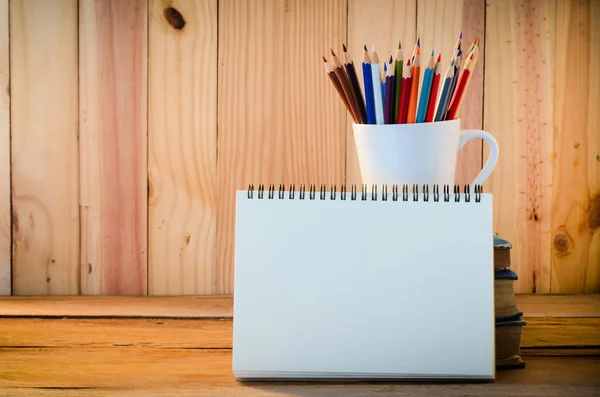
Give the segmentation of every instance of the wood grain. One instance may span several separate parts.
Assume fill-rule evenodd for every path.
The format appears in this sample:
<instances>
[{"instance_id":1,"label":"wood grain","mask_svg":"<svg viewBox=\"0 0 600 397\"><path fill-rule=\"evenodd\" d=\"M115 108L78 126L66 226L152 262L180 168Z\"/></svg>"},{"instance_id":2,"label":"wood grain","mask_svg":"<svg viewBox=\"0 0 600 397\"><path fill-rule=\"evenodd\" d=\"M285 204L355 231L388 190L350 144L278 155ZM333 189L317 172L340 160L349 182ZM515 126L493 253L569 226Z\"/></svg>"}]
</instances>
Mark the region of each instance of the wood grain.
<instances>
[{"instance_id":1,"label":"wood grain","mask_svg":"<svg viewBox=\"0 0 600 397\"><path fill-rule=\"evenodd\" d=\"M512 267L519 277L514 290L518 293L548 293L551 289L551 237L550 230L554 213L552 207L553 172L552 167L553 140L555 4L553 0L543 1L520 1L510 2L489 0L486 14L486 48L484 129L494 135L500 148L499 160L484 189L494 195L494 231L503 238L513 242Z\"/></svg>"},{"instance_id":2,"label":"wood grain","mask_svg":"<svg viewBox=\"0 0 600 397\"><path fill-rule=\"evenodd\" d=\"M233 300L232 296L170 297L149 297L79 296L75 297L53 296L44 297L16 297L0 298L0 316L59 317L146 317L177 318L212 318L216 317L229 318L233 317ZM551 294L518 294L516 297L517 305L527 318L567 318L571 317L584 318L600 318L600 294L555 295Z\"/></svg>"},{"instance_id":3,"label":"wood grain","mask_svg":"<svg viewBox=\"0 0 600 397\"><path fill-rule=\"evenodd\" d=\"M210 293L214 291L213 277L216 269L217 141L217 1L213 0L198 1L190 0L152 0L150 10L149 43L149 166L149 234L148 295L186 295ZM174 15L181 15L182 24Z\"/></svg>"},{"instance_id":4,"label":"wood grain","mask_svg":"<svg viewBox=\"0 0 600 397\"><path fill-rule=\"evenodd\" d=\"M597 71L600 67L600 4L595 1L557 1L556 26L556 90L553 170L552 265L552 293L600 292L600 134L598 130L600 123L600 78Z\"/></svg>"},{"instance_id":5,"label":"wood grain","mask_svg":"<svg viewBox=\"0 0 600 397\"><path fill-rule=\"evenodd\" d=\"M345 145L343 104L333 89L324 71L321 58L331 46L340 46L346 31L345 17L346 1L268 1L256 0L240 1L227 0L219 2L219 49L218 168L217 267L211 277L211 293L228 294L233 292L235 205L235 189L247 189L249 184L280 184L321 183L341 183L344 173L344 149Z\"/></svg>"},{"instance_id":6,"label":"wood grain","mask_svg":"<svg viewBox=\"0 0 600 397\"><path fill-rule=\"evenodd\" d=\"M124 1L116 0L84 0L79 3L80 89L80 171L81 189L80 194L81 214L81 294L130 295L145 295L147 290L147 63L147 0Z\"/></svg>"},{"instance_id":7,"label":"wood grain","mask_svg":"<svg viewBox=\"0 0 600 397\"><path fill-rule=\"evenodd\" d=\"M322 184L342 184L345 178L346 124L346 109L325 73L321 56L331 57L330 50L333 49L341 60L342 44L346 38L347 25L346 21L347 0L322 1L318 0L296 0L286 2L286 9L284 57L285 63L281 63L282 54L274 54L273 62L284 67L284 82L291 82L285 86L283 123L283 130L275 132L284 135L285 166L282 183L294 185L315 183Z\"/></svg>"},{"instance_id":8,"label":"wood grain","mask_svg":"<svg viewBox=\"0 0 600 397\"><path fill-rule=\"evenodd\" d=\"M442 59L442 79L452 58L455 46L461 30L463 34L462 48L465 53L463 61L475 38L479 38L480 46L479 57L474 71L459 115L462 129L483 129L483 74L485 58L485 0L418 0L417 31L421 39L422 57L422 65L428 61L430 52L434 49L436 57L441 53ZM470 184L481 170L482 160L483 140L479 139L470 140L458 153L455 182L462 185ZM420 78L420 87L424 79Z\"/></svg>"},{"instance_id":9,"label":"wood grain","mask_svg":"<svg viewBox=\"0 0 600 397\"><path fill-rule=\"evenodd\" d=\"M67 319L13 318L0 320L0 349L8 347L23 348L107 348L114 347L120 349L142 348L147 349L232 349L232 320L210 319L212 320L178 319Z\"/></svg>"},{"instance_id":10,"label":"wood grain","mask_svg":"<svg viewBox=\"0 0 600 397\"><path fill-rule=\"evenodd\" d=\"M0 298L0 317L8 316L29 317L112 317L143 318L231 318L233 314L233 300L232 296L224 297L214 296L192 297L131 297L109 296L79 296L75 297L53 296L45 297L6 297Z\"/></svg>"},{"instance_id":11,"label":"wood grain","mask_svg":"<svg viewBox=\"0 0 600 397\"><path fill-rule=\"evenodd\" d=\"M394 55L400 39L402 43L404 61L411 56L417 37L416 27L417 23L417 0L349 0L348 7L348 46L353 56L357 70L358 77L362 87L363 78L361 65L363 46L367 45L370 54L374 44L381 62L388 60L390 55ZM362 179L352 129L353 119L347 115L346 184L362 184ZM383 65L381 70L383 74Z\"/></svg>"},{"instance_id":12,"label":"wood grain","mask_svg":"<svg viewBox=\"0 0 600 397\"><path fill-rule=\"evenodd\" d=\"M78 118L77 89L77 0L51 2L40 0L23 0L10 3L10 59L12 188L13 217L12 222L13 244L13 293L17 295L66 295L77 294L79 290L79 269L78 262L79 246L77 122Z\"/></svg>"},{"instance_id":13,"label":"wood grain","mask_svg":"<svg viewBox=\"0 0 600 397\"><path fill-rule=\"evenodd\" d=\"M542 294L515 295L517 303L520 310L528 317L554 317L558 318L567 317L595 317L600 318L600 294L576 294L572 295Z\"/></svg>"},{"instance_id":14,"label":"wood grain","mask_svg":"<svg viewBox=\"0 0 600 397\"><path fill-rule=\"evenodd\" d=\"M3 375L0 379L0 394L8 389L11 396L20 388L68 389L77 388L78 396L91 394L128 395L277 396L323 396L334 397L349 396L449 396L453 397L469 395L488 396L518 395L523 396L596 396L600 381L597 376L600 358L596 357L526 357L527 370L498 371L492 386L489 382L412 382L291 382L236 382L231 369L231 350L219 350L108 348L2 348L0 352L0 363L3 369ZM58 390L62 396L69 390Z\"/></svg>"},{"instance_id":15,"label":"wood grain","mask_svg":"<svg viewBox=\"0 0 600 397\"><path fill-rule=\"evenodd\" d=\"M10 98L9 75L9 0L0 0L0 7L0 295L11 295L11 245L11 218L10 143Z\"/></svg>"},{"instance_id":16,"label":"wood grain","mask_svg":"<svg viewBox=\"0 0 600 397\"><path fill-rule=\"evenodd\" d=\"M221 319L124 318L5 318L0 320L0 347L41 348L52 348L67 347L90 348L105 347L163 349L177 348L186 349L232 349L233 323L231 318ZM546 318L524 317L527 324L524 328L521 345L522 349L534 349L547 348L562 349L566 348L588 350L592 348L600 348L600 318Z\"/></svg>"},{"instance_id":17,"label":"wood grain","mask_svg":"<svg viewBox=\"0 0 600 397\"><path fill-rule=\"evenodd\" d=\"M572 348L591 347L600 348L600 318L526 318L527 325L523 329L521 345L523 348L540 347L558 347L563 348L568 347Z\"/></svg>"}]
</instances>

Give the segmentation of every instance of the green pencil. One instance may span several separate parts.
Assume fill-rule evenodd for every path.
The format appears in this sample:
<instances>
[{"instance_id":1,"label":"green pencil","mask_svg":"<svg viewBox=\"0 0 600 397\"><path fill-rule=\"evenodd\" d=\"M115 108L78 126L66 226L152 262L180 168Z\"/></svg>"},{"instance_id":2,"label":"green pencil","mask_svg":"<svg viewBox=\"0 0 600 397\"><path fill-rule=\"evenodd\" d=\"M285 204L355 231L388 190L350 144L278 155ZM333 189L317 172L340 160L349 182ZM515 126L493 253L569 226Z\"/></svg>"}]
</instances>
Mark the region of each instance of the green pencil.
<instances>
[{"instance_id":1,"label":"green pencil","mask_svg":"<svg viewBox=\"0 0 600 397\"><path fill-rule=\"evenodd\" d=\"M393 117L391 123L398 123L398 111L402 81L403 61L402 56L401 41L399 41L397 49L395 55L395 101L394 108L392 113Z\"/></svg>"}]
</instances>

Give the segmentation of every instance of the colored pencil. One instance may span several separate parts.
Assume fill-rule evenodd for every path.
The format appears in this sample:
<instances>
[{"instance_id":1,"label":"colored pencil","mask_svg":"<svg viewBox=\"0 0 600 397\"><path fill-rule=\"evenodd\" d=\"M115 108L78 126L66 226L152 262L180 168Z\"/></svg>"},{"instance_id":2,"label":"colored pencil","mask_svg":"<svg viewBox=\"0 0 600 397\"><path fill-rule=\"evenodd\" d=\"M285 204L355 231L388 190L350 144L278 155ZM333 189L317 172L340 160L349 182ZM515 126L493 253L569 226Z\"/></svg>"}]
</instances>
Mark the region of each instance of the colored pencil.
<instances>
[{"instance_id":1,"label":"colored pencil","mask_svg":"<svg viewBox=\"0 0 600 397\"><path fill-rule=\"evenodd\" d=\"M449 90L448 95L445 102L442 116L442 120L445 120L448 109L449 103L455 91L458 79L460 75L462 54L463 52L460 47L456 52L454 58L454 69L453 78Z\"/></svg>"},{"instance_id":2,"label":"colored pencil","mask_svg":"<svg viewBox=\"0 0 600 397\"><path fill-rule=\"evenodd\" d=\"M381 86L381 76L379 63L379 59L374 44L372 50L371 62L372 74L373 89L375 109L376 124L384 124L383 106L383 102Z\"/></svg>"},{"instance_id":3,"label":"colored pencil","mask_svg":"<svg viewBox=\"0 0 600 397\"><path fill-rule=\"evenodd\" d=\"M398 41L398 47L395 53L394 73L395 85L395 102L393 107L394 109L393 119L395 122L398 118L397 114L399 106L401 92L402 80L403 58L401 45L401 41Z\"/></svg>"},{"instance_id":4,"label":"colored pencil","mask_svg":"<svg viewBox=\"0 0 600 397\"><path fill-rule=\"evenodd\" d=\"M419 106L418 106L416 122L421 123L425 121L426 114L429 101L429 97L433 78L433 73L435 65L434 62L434 51L432 50L431 54L424 70L424 74L423 83L421 88L421 92L419 100Z\"/></svg>"},{"instance_id":5,"label":"colored pencil","mask_svg":"<svg viewBox=\"0 0 600 397\"><path fill-rule=\"evenodd\" d=\"M434 122L434 114L438 91L440 82L441 60L441 53L438 56L433 74L433 79L430 93L429 97L429 101L426 115L425 122Z\"/></svg>"},{"instance_id":6,"label":"colored pencil","mask_svg":"<svg viewBox=\"0 0 600 397\"><path fill-rule=\"evenodd\" d=\"M411 67L411 90L407 114L407 123L415 123L416 119L417 103L417 99L419 87L420 69L420 47L417 47L414 58L414 62Z\"/></svg>"},{"instance_id":7,"label":"colored pencil","mask_svg":"<svg viewBox=\"0 0 600 397\"><path fill-rule=\"evenodd\" d=\"M387 67L386 80L386 90L385 105L384 120L385 124L393 124L395 120L394 118L395 94L395 80L393 63L393 59L390 55L389 66Z\"/></svg>"},{"instance_id":8,"label":"colored pencil","mask_svg":"<svg viewBox=\"0 0 600 397\"><path fill-rule=\"evenodd\" d=\"M402 86L401 90L402 94L398 110L397 123L400 124L405 124L407 121L407 112L411 89L411 62L409 58L403 71L402 82Z\"/></svg>"},{"instance_id":9,"label":"colored pencil","mask_svg":"<svg viewBox=\"0 0 600 397\"><path fill-rule=\"evenodd\" d=\"M454 77L454 70L455 72L454 63L455 59L453 58L450 63L445 75L442 90L438 101L435 118L435 121L443 121L446 112L447 106L449 99L450 88Z\"/></svg>"},{"instance_id":10,"label":"colored pencil","mask_svg":"<svg viewBox=\"0 0 600 397\"><path fill-rule=\"evenodd\" d=\"M381 84L382 90L382 100L384 111L384 119L385 121L385 116L386 110L385 106L386 102L386 82L387 68L387 64L385 61L383 64L383 72Z\"/></svg>"},{"instance_id":11,"label":"colored pencil","mask_svg":"<svg viewBox=\"0 0 600 397\"><path fill-rule=\"evenodd\" d=\"M324 64L326 72L343 102L355 123L358 123L358 119L355 116L350 105L346 96L342 88L337 76L334 72L331 66L327 62L327 58L323 57Z\"/></svg>"},{"instance_id":12,"label":"colored pencil","mask_svg":"<svg viewBox=\"0 0 600 397\"><path fill-rule=\"evenodd\" d=\"M362 93L359 82L354 63L350 55L347 50L346 44L342 44L343 48L342 59L343 57L344 67L346 72L349 77L352 87L353 91L358 103L358 107L361 115L361 119L366 122L366 112L364 99Z\"/></svg>"},{"instance_id":13,"label":"colored pencil","mask_svg":"<svg viewBox=\"0 0 600 397\"><path fill-rule=\"evenodd\" d=\"M472 52L470 56L466 61L457 85L457 87L449 106L447 115L445 120L452 120L457 118L461 106L474 68L476 62L473 58Z\"/></svg>"},{"instance_id":14,"label":"colored pencil","mask_svg":"<svg viewBox=\"0 0 600 397\"><path fill-rule=\"evenodd\" d=\"M359 123L364 123L364 121L361 114L356 96L354 95L350 80L344 70L340 61L331 48L333 68L334 66L334 72L338 78L341 84L343 90L346 96L354 114Z\"/></svg>"},{"instance_id":15,"label":"colored pencil","mask_svg":"<svg viewBox=\"0 0 600 397\"><path fill-rule=\"evenodd\" d=\"M368 124L376 124L374 101L373 92L373 82L371 73L372 73L369 55L366 45L364 47L362 63L363 78L363 82L365 94L366 109L367 121Z\"/></svg>"}]
</instances>

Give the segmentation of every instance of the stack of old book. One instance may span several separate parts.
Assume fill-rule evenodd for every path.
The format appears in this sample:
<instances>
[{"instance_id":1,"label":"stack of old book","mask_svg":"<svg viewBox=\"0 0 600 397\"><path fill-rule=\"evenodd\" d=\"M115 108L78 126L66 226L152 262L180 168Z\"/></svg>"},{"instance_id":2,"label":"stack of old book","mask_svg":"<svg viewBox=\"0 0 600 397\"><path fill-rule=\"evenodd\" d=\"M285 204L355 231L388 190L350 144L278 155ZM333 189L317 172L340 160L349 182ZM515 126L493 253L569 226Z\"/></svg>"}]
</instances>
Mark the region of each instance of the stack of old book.
<instances>
[{"instance_id":1,"label":"stack of old book","mask_svg":"<svg viewBox=\"0 0 600 397\"><path fill-rule=\"evenodd\" d=\"M522 318L523 313L519 309L516 302L514 290L514 281L518 279L517 274L511 270L510 253L512 247L511 243L497 236L494 236L494 263L495 285L495 315L496 331L495 335L496 367L500 369L525 368L525 364L520 355L521 340L523 327L526 323Z\"/></svg>"}]
</instances>

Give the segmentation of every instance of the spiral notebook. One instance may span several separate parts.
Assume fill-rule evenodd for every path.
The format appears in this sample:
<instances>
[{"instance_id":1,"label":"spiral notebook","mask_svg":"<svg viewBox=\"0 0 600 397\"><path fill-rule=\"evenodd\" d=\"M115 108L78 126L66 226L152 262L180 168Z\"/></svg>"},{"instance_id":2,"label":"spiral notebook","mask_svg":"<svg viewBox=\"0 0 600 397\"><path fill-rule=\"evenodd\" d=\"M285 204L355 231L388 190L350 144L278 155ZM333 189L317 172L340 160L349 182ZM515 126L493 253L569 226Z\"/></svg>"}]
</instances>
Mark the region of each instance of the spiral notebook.
<instances>
[{"instance_id":1,"label":"spiral notebook","mask_svg":"<svg viewBox=\"0 0 600 397\"><path fill-rule=\"evenodd\" d=\"M399 379L438 378L493 379L495 375L492 195L456 186L371 186L329 187L314 185L284 188L271 185L237 191L234 290L233 373L238 380L267 379Z\"/></svg>"}]
</instances>

